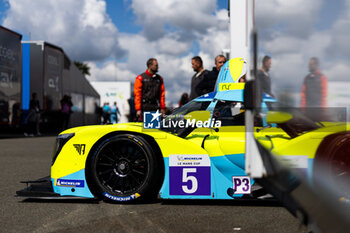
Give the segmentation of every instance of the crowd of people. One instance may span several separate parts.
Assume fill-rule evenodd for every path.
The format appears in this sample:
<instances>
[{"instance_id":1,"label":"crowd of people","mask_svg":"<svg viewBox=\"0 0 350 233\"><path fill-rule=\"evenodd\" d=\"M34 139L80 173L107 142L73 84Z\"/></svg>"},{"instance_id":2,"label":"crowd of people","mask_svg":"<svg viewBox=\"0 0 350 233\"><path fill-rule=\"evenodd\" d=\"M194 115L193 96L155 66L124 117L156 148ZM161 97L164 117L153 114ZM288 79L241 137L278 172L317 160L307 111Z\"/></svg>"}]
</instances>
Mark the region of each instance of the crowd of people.
<instances>
[{"instance_id":1,"label":"crowd of people","mask_svg":"<svg viewBox=\"0 0 350 233\"><path fill-rule=\"evenodd\" d=\"M143 117L143 112L148 111L160 111L161 115L164 115L165 111L165 91L163 78L158 73L158 63L156 58L150 58L146 63L147 68L145 72L137 76L134 85L134 103L137 121L142 121ZM183 93L178 103L179 107L196 98L202 95L213 91L219 71L226 61L225 56L221 55L215 56L215 65L210 72L203 68L203 62L200 56L196 56L192 58L192 67L195 72L191 80L191 90L190 94L186 93Z\"/></svg>"},{"instance_id":2,"label":"crowd of people","mask_svg":"<svg viewBox=\"0 0 350 233\"><path fill-rule=\"evenodd\" d=\"M109 102L105 102L102 108L102 123L105 124L114 124L118 123L119 119L119 118L121 115L119 109L117 105L117 102L114 102L112 106L110 106Z\"/></svg>"},{"instance_id":3,"label":"crowd of people","mask_svg":"<svg viewBox=\"0 0 350 233\"><path fill-rule=\"evenodd\" d=\"M147 70L136 77L134 88L134 96L129 99L130 110L129 121L143 121L143 113L146 111L159 111L162 116L164 115L166 110L165 101L165 93L164 80L158 73L158 62L156 58L151 58L146 61ZM194 56L191 60L192 68L195 73L191 78L190 93L183 93L178 102L178 108L192 100L204 94L214 91L218 76L221 69L227 60L225 56L221 55L217 55L214 60L215 65L210 71L203 68L203 61L200 56ZM326 107L327 87L327 78L320 70L320 63L317 57L312 57L309 62L309 73L304 79L301 91L301 108ZM25 134L27 136L41 135L40 130L41 112L42 112L38 98L37 93L32 93L28 115L25 120L26 125ZM256 79L262 91L270 96L274 96L271 90L271 79L269 74L272 64L272 58L269 56L264 56L262 60L262 64L257 73ZM115 101L112 106L106 101L98 113L101 117L101 124L115 124L119 121L121 114ZM64 95L60 102L61 106L60 115L61 122L60 126L62 130L67 129L69 125L69 121L73 104L70 96ZM245 75L244 75L236 82L245 82Z\"/></svg>"},{"instance_id":4,"label":"crowd of people","mask_svg":"<svg viewBox=\"0 0 350 233\"><path fill-rule=\"evenodd\" d=\"M29 110L24 120L24 135L27 136L41 136L40 127L42 110L39 102L37 93L33 91L29 106ZM60 101L60 106L61 106L58 119L60 120L58 127L58 128L61 132L69 127L69 122L71 114L73 113L72 108L73 104L71 98L72 97L68 95L64 95L62 99Z\"/></svg>"},{"instance_id":5,"label":"crowd of people","mask_svg":"<svg viewBox=\"0 0 350 233\"><path fill-rule=\"evenodd\" d=\"M134 88L134 103L137 121L142 121L143 112L148 111L160 111L163 116L165 109L165 91L163 78L158 73L158 63L156 58L149 58L146 64L147 68L145 72L136 77ZM204 94L214 91L214 90L220 70L227 60L225 56L221 55L217 55L214 61L215 65L211 71L204 69L203 65L203 61L200 56L194 56L191 60L192 68L195 73L191 79L190 94L183 93L178 103L179 107L196 98ZM319 66L319 61L316 57L310 58L309 67L310 73L305 77L302 88L301 95L301 108L314 107L326 107L327 85L327 77L321 73ZM274 96L271 89L271 80L269 72L272 65L272 58L269 56L264 56L262 60L262 66L257 70L256 78L258 85L263 93ZM245 75L244 75L236 82L245 82Z\"/></svg>"}]
</instances>

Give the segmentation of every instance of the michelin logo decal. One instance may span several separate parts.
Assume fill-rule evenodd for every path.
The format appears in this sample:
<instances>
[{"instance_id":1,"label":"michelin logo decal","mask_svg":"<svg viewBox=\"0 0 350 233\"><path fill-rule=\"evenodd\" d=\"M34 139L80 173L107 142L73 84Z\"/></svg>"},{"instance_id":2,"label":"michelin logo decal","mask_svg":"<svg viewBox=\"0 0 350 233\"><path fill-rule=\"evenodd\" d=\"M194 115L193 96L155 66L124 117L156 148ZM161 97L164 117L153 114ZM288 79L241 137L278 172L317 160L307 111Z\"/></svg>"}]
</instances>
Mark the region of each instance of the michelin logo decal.
<instances>
[{"instance_id":1,"label":"michelin logo decal","mask_svg":"<svg viewBox=\"0 0 350 233\"><path fill-rule=\"evenodd\" d=\"M58 179L56 183L56 186L73 187L80 188L84 188L84 180L78 180L62 179Z\"/></svg>"},{"instance_id":2,"label":"michelin logo decal","mask_svg":"<svg viewBox=\"0 0 350 233\"><path fill-rule=\"evenodd\" d=\"M128 201L133 200L141 196L139 193L136 193L129 196L123 197L118 197L105 192L104 191L103 195L108 198L115 201Z\"/></svg>"}]
</instances>

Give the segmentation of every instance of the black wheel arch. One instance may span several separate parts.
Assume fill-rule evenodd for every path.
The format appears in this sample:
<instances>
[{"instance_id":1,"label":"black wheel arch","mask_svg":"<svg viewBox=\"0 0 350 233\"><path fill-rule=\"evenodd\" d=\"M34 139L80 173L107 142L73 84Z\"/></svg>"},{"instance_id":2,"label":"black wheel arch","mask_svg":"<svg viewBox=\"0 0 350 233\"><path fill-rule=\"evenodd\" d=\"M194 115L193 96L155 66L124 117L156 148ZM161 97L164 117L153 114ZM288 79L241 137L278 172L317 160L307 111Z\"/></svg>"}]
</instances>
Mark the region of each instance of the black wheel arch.
<instances>
[{"instance_id":1,"label":"black wheel arch","mask_svg":"<svg viewBox=\"0 0 350 233\"><path fill-rule=\"evenodd\" d=\"M345 132L341 132L334 134L333 134L326 136L320 144L316 152L315 158L313 159L318 160L316 159L321 160L334 150L337 145L334 143L338 140L340 140L348 135L349 135L350 138L350 131L343 131Z\"/></svg>"},{"instance_id":2,"label":"black wheel arch","mask_svg":"<svg viewBox=\"0 0 350 233\"><path fill-rule=\"evenodd\" d=\"M333 152L337 150L337 147L341 146L345 143L349 142L350 138L350 131L345 131L337 133L326 136L320 144L316 152L314 159L312 171L312 179L317 183L316 179L318 175L322 174L323 177L325 172L327 172L326 176L328 175L327 171L323 170L328 167L323 165L328 164L329 164L332 154Z\"/></svg>"},{"instance_id":3,"label":"black wheel arch","mask_svg":"<svg viewBox=\"0 0 350 233\"><path fill-rule=\"evenodd\" d=\"M92 183L91 180L92 179L88 164L91 158L94 154L99 148L102 143L109 138L111 138L120 135L132 135L136 136L141 137L151 146L158 160L159 169L159 174L161 174L160 178L159 176L157 191L159 192L160 189L163 183L165 172L164 161L162 153L157 143L153 137L148 135L135 132L127 131L115 131L117 132L112 132L107 134L102 137L96 142L95 143L90 150L85 163L85 174L87 186L88 186L90 191L94 196L94 187L90 187Z\"/></svg>"}]
</instances>

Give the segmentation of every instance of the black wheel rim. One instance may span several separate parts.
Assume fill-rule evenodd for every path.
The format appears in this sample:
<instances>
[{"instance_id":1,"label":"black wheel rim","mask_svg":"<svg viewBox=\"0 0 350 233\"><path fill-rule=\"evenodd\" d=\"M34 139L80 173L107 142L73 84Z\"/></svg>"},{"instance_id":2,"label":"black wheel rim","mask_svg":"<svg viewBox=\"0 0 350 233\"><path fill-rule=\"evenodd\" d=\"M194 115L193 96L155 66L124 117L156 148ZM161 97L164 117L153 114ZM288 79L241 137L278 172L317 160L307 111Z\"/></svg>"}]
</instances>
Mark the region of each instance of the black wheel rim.
<instances>
[{"instance_id":1,"label":"black wheel rim","mask_svg":"<svg viewBox=\"0 0 350 233\"><path fill-rule=\"evenodd\" d=\"M96 159L96 171L97 177L101 185L112 194L119 196L125 196L133 194L139 190L145 183L147 179L149 171L149 162L146 151L136 142L126 139L117 139L119 140L107 143L99 152Z\"/></svg>"}]
</instances>

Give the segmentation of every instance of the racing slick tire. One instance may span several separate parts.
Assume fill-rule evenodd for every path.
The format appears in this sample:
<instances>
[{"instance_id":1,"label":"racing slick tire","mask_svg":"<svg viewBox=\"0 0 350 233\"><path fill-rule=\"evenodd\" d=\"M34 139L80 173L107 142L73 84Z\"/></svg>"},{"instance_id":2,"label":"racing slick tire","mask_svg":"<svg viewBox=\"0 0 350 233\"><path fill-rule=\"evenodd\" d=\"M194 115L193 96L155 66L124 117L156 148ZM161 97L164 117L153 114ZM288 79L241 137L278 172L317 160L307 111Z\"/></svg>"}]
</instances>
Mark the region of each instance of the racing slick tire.
<instances>
[{"instance_id":1,"label":"racing slick tire","mask_svg":"<svg viewBox=\"0 0 350 233\"><path fill-rule=\"evenodd\" d=\"M350 198L350 191L349 187L350 177L350 132L345 132L340 134L339 134L334 137L324 141L318 150L315 158L313 172L313 179L316 184L325 183L322 185L332 185L332 187L337 189L337 193L343 197Z\"/></svg>"},{"instance_id":2,"label":"racing slick tire","mask_svg":"<svg viewBox=\"0 0 350 233\"><path fill-rule=\"evenodd\" d=\"M97 197L105 201L118 203L125 202L133 202L141 200L148 200L151 198L156 198L158 192L161 184L160 177L162 177L160 166L160 159L147 141L142 137L130 134L121 134L104 140L99 144L97 148L90 157L87 162L88 172L88 184L93 194Z\"/></svg>"}]
</instances>

